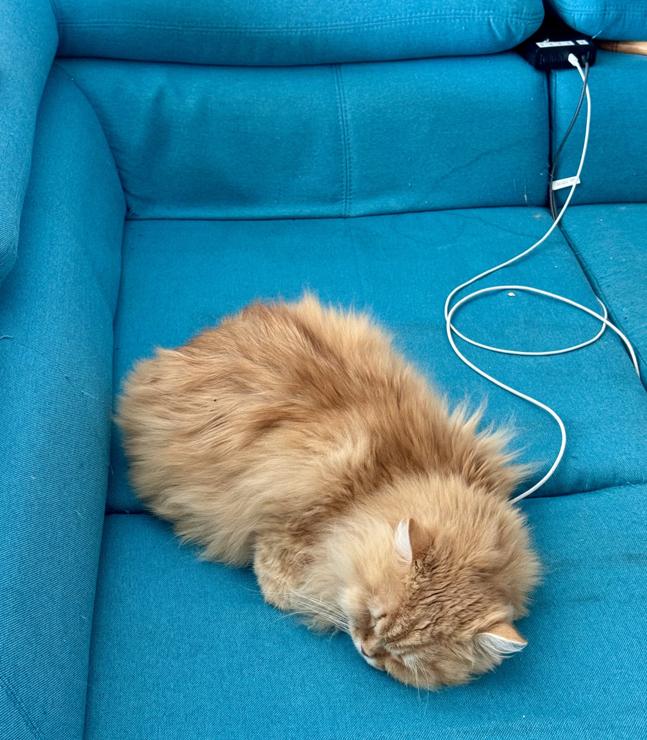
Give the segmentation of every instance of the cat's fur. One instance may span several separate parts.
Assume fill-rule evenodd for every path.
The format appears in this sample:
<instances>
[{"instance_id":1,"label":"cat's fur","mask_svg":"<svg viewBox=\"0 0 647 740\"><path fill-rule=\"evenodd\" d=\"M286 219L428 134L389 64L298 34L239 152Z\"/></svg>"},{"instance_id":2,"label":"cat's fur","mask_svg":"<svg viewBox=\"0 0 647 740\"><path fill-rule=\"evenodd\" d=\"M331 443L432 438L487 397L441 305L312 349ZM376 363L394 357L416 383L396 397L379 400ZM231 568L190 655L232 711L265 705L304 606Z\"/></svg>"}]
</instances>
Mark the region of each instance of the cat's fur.
<instances>
[{"instance_id":1,"label":"cat's fur","mask_svg":"<svg viewBox=\"0 0 647 740\"><path fill-rule=\"evenodd\" d=\"M254 304L176 350L158 350L154 358L140 362L127 380L118 413L136 491L154 512L173 523L180 537L202 544L205 557L238 565L252 563L265 598L281 609L303 613L313 626L345 628L368 662L407 683L428 687L461 682L490 668L526 644L510 625L524 611L528 595L537 578L538 562L530 548L522 514L507 501L523 471L510 463L501 434L477 433L478 414L469 418L461 408L450 415L446 404L391 346L390 338L365 315L324 308L308 294L299 303Z\"/></svg>"}]
</instances>

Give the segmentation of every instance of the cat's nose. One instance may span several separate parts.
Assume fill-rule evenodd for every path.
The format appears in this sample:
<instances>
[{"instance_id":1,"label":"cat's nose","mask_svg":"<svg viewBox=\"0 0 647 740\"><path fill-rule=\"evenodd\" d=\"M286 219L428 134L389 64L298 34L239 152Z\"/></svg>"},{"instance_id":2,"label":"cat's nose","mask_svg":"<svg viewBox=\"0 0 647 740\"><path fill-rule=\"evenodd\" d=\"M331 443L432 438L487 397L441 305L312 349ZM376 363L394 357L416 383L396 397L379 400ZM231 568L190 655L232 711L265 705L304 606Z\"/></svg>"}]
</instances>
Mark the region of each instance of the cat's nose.
<instances>
[{"instance_id":1,"label":"cat's nose","mask_svg":"<svg viewBox=\"0 0 647 740\"><path fill-rule=\"evenodd\" d=\"M359 643L359 651L366 662L372 667L379 670L384 670L384 664L377 653L368 651L363 643Z\"/></svg>"}]
</instances>

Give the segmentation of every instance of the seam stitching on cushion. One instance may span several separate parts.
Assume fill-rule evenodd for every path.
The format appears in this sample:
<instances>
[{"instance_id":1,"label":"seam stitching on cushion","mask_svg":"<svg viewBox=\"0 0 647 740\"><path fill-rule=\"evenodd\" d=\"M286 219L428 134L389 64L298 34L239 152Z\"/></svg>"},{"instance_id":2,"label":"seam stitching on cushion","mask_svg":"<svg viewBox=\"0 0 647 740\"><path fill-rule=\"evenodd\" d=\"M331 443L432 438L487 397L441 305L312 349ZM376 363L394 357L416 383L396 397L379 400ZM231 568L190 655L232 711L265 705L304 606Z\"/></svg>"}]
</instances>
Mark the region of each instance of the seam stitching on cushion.
<instances>
[{"instance_id":1,"label":"seam stitching on cushion","mask_svg":"<svg viewBox=\"0 0 647 740\"><path fill-rule=\"evenodd\" d=\"M76 29L109 27L116 28L123 27L178 31L191 31L206 34L214 32L237 34L249 33L268 34L300 33L330 31L350 31L391 26L401 23L409 25L425 20L461 20L473 18L483 18L491 22L495 20L510 21L521 21L525 23L539 22L544 18L543 13L526 14L516 13L497 13L495 9L488 11L428 12L403 16L386 16L382 18L357 22L352 21L294 26L275 27L269 26L247 26L247 27L219 25L169 24L162 22L132 20L128 19L94 19L61 21L61 25Z\"/></svg>"},{"instance_id":2,"label":"seam stitching on cushion","mask_svg":"<svg viewBox=\"0 0 647 740\"><path fill-rule=\"evenodd\" d=\"M0 682L7 696L34 737L39 739L44 737L38 728L31 719L28 712L7 678L0 672Z\"/></svg>"},{"instance_id":3,"label":"seam stitching on cushion","mask_svg":"<svg viewBox=\"0 0 647 740\"><path fill-rule=\"evenodd\" d=\"M345 118L347 147L347 182L348 204L347 215L351 215L353 210L354 184L354 178L352 144L352 134L350 112L350 108L348 104L345 85L343 75L343 67L340 67L340 85Z\"/></svg>"},{"instance_id":4,"label":"seam stitching on cushion","mask_svg":"<svg viewBox=\"0 0 647 740\"><path fill-rule=\"evenodd\" d=\"M336 65L334 69L335 73L335 82L337 97L338 117L340 128L342 146L343 166L343 183L342 214L345 218L350 213L351 183L351 172L350 151L349 132L347 110L343 84L342 69L340 65Z\"/></svg>"}]
</instances>

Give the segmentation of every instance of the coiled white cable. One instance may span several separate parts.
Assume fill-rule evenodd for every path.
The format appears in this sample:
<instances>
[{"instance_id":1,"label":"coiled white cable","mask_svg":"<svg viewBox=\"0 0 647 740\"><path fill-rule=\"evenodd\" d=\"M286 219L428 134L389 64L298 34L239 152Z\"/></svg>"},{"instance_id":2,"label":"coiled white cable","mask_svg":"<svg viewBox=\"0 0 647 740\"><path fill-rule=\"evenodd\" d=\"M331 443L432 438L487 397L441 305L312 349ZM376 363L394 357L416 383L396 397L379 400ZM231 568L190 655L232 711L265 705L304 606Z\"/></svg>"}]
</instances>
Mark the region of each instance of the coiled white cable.
<instances>
[{"instance_id":1,"label":"coiled white cable","mask_svg":"<svg viewBox=\"0 0 647 740\"><path fill-rule=\"evenodd\" d=\"M490 275L523 259L545 242L558 226L570 204L579 183L588 148L591 119L591 97L587 79L577 58L571 54L568 59L569 63L577 69L585 88L586 98L586 123L582 150L576 174L570 181L570 190L560 210L547 231L532 245L513 257L478 274L454 288L447 296L444 306L444 313L447 337L453 351L464 364L491 383L541 409L553 418L560 430L561 440L559 450L551 466L539 481L513 499L513 503L526 498L543 486L552 476L563 458L567 441L566 429L563 420L554 409L535 398L504 383L483 370L465 356L457 346L454 335L474 346L497 353L527 356L548 356L567 353L586 347L599 339L607 327L616 333L626 346L637 374L640 378L640 370L633 347L624 333L609 321L607 309L598 297L603 313L599 314L577 302L557 294L527 285L496 285L476 290L453 303L454 298L460 291ZM458 330L451 321L457 311L468 302L480 296L505 290L526 292L543 296L571 306L597 319L602 324L599 330L592 338L575 345L554 350L540 351L526 351L502 348L477 342Z\"/></svg>"}]
</instances>

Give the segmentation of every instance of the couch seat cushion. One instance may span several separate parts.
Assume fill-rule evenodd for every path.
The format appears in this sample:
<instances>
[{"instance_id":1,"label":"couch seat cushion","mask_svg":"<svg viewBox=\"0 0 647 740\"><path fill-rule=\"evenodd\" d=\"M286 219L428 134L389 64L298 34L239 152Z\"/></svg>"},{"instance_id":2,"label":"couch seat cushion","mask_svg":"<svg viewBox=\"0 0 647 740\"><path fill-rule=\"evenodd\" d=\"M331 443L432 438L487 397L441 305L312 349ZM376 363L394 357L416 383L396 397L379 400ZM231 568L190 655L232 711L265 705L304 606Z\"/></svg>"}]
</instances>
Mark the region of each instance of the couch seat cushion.
<instances>
[{"instance_id":1,"label":"couch seat cushion","mask_svg":"<svg viewBox=\"0 0 647 740\"><path fill-rule=\"evenodd\" d=\"M199 561L191 549L180 545L166 525L147 515L107 515L96 605L86 728L86 738L242 739L255 738L510 738L639 738L647 733L644 687L644 607L647 579L644 546L647 535L647 488L638 486L581 495L533 500L525 503L546 572L529 617L519 627L530 641L527 649L473 684L436 693L419 692L401 685L363 663L345 634L330 638L312 633L263 602L251 572Z\"/></svg>"},{"instance_id":2,"label":"couch seat cushion","mask_svg":"<svg viewBox=\"0 0 647 740\"><path fill-rule=\"evenodd\" d=\"M605 302L611 313L612 318L627 335L634 347L639 359L643 381L647 382L647 328L646 309L647 277L647 250L645 242L647 231L647 204L629 204L625 205L595 205L574 207L566 214L565 227L579 258L598 294Z\"/></svg>"},{"instance_id":3,"label":"couch seat cushion","mask_svg":"<svg viewBox=\"0 0 647 740\"><path fill-rule=\"evenodd\" d=\"M129 221L126 225L121 292L116 323L115 367L117 383L138 358L150 355L156 345L175 346L256 298L297 298L306 287L318 293L322 299L369 309L396 334L398 345L456 401L468 397L475 407L487 395L489 420L515 420L526 459L537 461L543 471L557 450L560 437L552 419L476 377L449 351L441 312L445 296L455 284L531 244L549 226L549 215L543 210L507 208L411 214L351 219L319 219L248 221ZM573 354L547 358L495 356L470 348L468 354L503 379L554 406L563 416L569 432L568 452L557 474L542 493L550 495L589 490L646 479L647 440L644 434L647 397L618 339L609 332L598 344ZM459 324L476 338L528 349L546 349L573 344L596 333L596 322L561 305L534 296L500 294L470 305L459 317ZM538 253L489 283L523 282L563 293L595 308L593 293L575 257L559 235L555 235ZM127 485L125 463L116 436L113 445L110 511L141 509Z\"/></svg>"}]
</instances>

